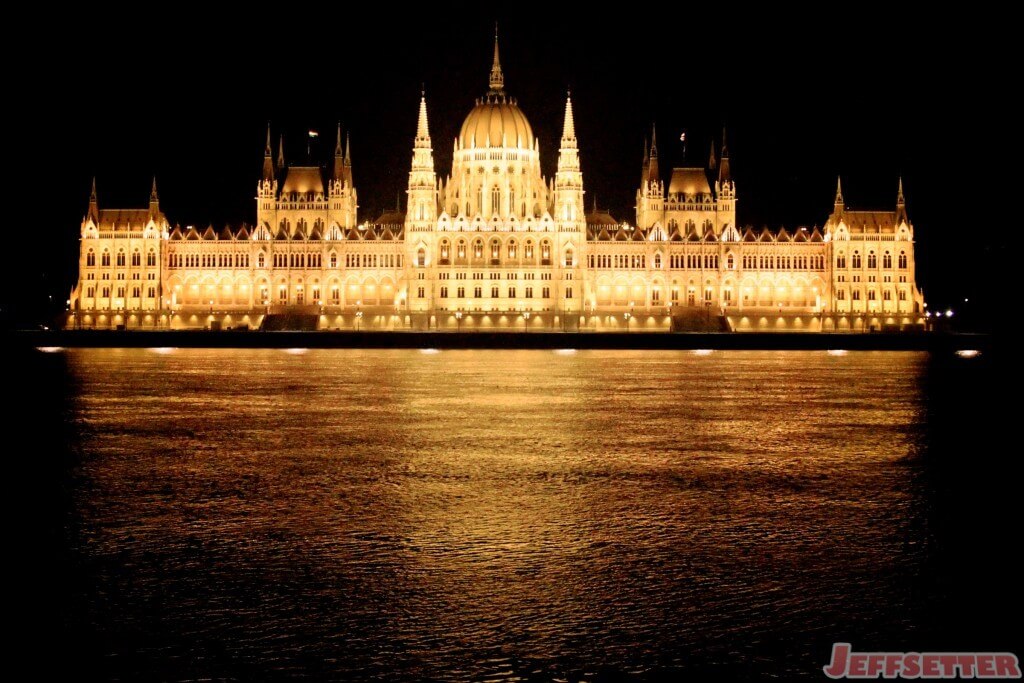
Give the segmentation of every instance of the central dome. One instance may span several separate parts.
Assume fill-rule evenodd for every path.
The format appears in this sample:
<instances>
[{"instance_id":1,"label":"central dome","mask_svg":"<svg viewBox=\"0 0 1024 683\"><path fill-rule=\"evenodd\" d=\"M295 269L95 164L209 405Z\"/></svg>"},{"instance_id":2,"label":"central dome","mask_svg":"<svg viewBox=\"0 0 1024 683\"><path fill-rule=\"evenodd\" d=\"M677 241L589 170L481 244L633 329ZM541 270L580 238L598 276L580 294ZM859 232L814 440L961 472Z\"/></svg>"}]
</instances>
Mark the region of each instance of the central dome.
<instances>
[{"instance_id":1,"label":"central dome","mask_svg":"<svg viewBox=\"0 0 1024 683\"><path fill-rule=\"evenodd\" d=\"M514 100L509 100L503 95L491 95L478 101L462 125L459 138L461 149L488 147L505 147L523 149L532 149L534 144L533 132L527 119Z\"/></svg>"}]
</instances>

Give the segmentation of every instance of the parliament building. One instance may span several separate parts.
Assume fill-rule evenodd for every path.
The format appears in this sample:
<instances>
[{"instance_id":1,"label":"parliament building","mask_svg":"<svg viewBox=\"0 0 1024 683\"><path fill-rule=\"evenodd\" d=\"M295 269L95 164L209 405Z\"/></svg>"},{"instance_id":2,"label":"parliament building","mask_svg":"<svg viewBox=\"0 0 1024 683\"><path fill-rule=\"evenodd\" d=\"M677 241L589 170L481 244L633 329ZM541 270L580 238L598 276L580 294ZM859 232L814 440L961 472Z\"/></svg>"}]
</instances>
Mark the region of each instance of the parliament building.
<instances>
[{"instance_id":1,"label":"parliament building","mask_svg":"<svg viewBox=\"0 0 1024 683\"><path fill-rule=\"evenodd\" d=\"M922 329L925 319L923 295L915 284L914 233L899 182L893 211L849 210L838 185L832 211L822 227L757 231L736 225L737 191L724 138L705 166L677 168L663 174L654 135L644 156L632 224L595 209L587 212L571 96L566 101L556 174L550 179L541 175L540 146L523 111L507 93L496 40L488 90L468 114L455 141L451 173L440 176L435 168L426 99L421 97L414 138L405 212L388 212L372 220L360 220L349 145L338 129L332 165L287 165L280 146L275 160L269 128L262 171L256 188L257 220L252 226L199 229L172 225L161 210L155 179L147 207L133 209L102 209L94 185L82 224L78 281L70 296L67 327L84 329L259 329L593 331L852 331Z\"/></svg>"}]
</instances>

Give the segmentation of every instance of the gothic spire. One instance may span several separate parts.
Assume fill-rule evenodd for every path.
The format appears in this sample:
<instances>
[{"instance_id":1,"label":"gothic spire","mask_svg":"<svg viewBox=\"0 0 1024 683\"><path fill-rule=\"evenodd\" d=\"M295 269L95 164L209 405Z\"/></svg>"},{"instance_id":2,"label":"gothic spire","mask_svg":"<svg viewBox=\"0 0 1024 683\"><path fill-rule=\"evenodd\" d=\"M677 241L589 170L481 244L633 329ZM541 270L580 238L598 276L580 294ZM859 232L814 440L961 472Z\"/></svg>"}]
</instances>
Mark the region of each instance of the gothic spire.
<instances>
[{"instance_id":1,"label":"gothic spire","mask_svg":"<svg viewBox=\"0 0 1024 683\"><path fill-rule=\"evenodd\" d=\"M425 97L425 89L421 91L421 99L419 109L416 138L417 147L424 141L429 147L430 139L428 120L427 107Z\"/></svg>"},{"instance_id":2,"label":"gothic spire","mask_svg":"<svg viewBox=\"0 0 1024 683\"><path fill-rule=\"evenodd\" d=\"M727 144L726 139L726 129L723 125L722 138L722 156L727 157L729 156Z\"/></svg>"},{"instance_id":3,"label":"gothic spire","mask_svg":"<svg viewBox=\"0 0 1024 683\"><path fill-rule=\"evenodd\" d=\"M272 181L274 177L274 172L273 155L271 139L271 128L270 123L268 120L262 177L264 181Z\"/></svg>"},{"instance_id":4,"label":"gothic spire","mask_svg":"<svg viewBox=\"0 0 1024 683\"><path fill-rule=\"evenodd\" d=\"M352 164L350 149L350 140L349 133L346 131L345 147L344 162L345 166L351 166Z\"/></svg>"},{"instance_id":5,"label":"gothic spire","mask_svg":"<svg viewBox=\"0 0 1024 683\"><path fill-rule=\"evenodd\" d=\"M656 125L652 122L652 134L650 152L650 157L652 160L657 158L656 135Z\"/></svg>"},{"instance_id":6,"label":"gothic spire","mask_svg":"<svg viewBox=\"0 0 1024 683\"><path fill-rule=\"evenodd\" d=\"M342 146L341 125L340 120L337 124L337 132L336 137L335 156L340 157L343 155L342 150Z\"/></svg>"},{"instance_id":7,"label":"gothic spire","mask_svg":"<svg viewBox=\"0 0 1024 683\"><path fill-rule=\"evenodd\" d=\"M277 163L277 170L281 171L285 168L284 146L283 137L283 133L281 133L279 139L279 143Z\"/></svg>"},{"instance_id":8,"label":"gothic spire","mask_svg":"<svg viewBox=\"0 0 1024 683\"><path fill-rule=\"evenodd\" d=\"M90 198L90 203L96 203L97 201L96 179L93 175L92 180Z\"/></svg>"},{"instance_id":9,"label":"gothic spire","mask_svg":"<svg viewBox=\"0 0 1024 683\"><path fill-rule=\"evenodd\" d=\"M154 174L152 181L151 193L150 198L150 202L157 202L158 200L157 184L155 175Z\"/></svg>"},{"instance_id":10,"label":"gothic spire","mask_svg":"<svg viewBox=\"0 0 1024 683\"><path fill-rule=\"evenodd\" d=\"M731 174L731 169L726 137L726 129L723 125L721 148L721 153L719 159L719 182L723 182L732 181Z\"/></svg>"},{"instance_id":11,"label":"gothic spire","mask_svg":"<svg viewBox=\"0 0 1024 683\"><path fill-rule=\"evenodd\" d=\"M342 144L341 125L339 120L337 126L336 143L334 153L333 171L332 176L335 181L340 181L343 179L344 167L344 162Z\"/></svg>"},{"instance_id":12,"label":"gothic spire","mask_svg":"<svg viewBox=\"0 0 1024 683\"><path fill-rule=\"evenodd\" d=\"M710 148L708 164L708 169L712 171L716 169L717 163L715 152L715 146L713 140L710 145Z\"/></svg>"},{"instance_id":13,"label":"gothic spire","mask_svg":"<svg viewBox=\"0 0 1024 683\"><path fill-rule=\"evenodd\" d=\"M656 131L655 126L652 122L652 136L647 168L647 175L646 180L657 182L660 178L660 174L656 142Z\"/></svg>"},{"instance_id":14,"label":"gothic spire","mask_svg":"<svg viewBox=\"0 0 1024 683\"><path fill-rule=\"evenodd\" d=\"M90 195L89 199L88 216L94 223L98 224L99 220L99 214L97 193L96 186L96 179L93 175Z\"/></svg>"},{"instance_id":15,"label":"gothic spire","mask_svg":"<svg viewBox=\"0 0 1024 683\"><path fill-rule=\"evenodd\" d=\"M496 22L495 27L495 32L494 51L492 67L490 74L489 84L491 91L496 93L502 91L504 86L504 79L500 63L499 55L498 28Z\"/></svg>"},{"instance_id":16,"label":"gothic spire","mask_svg":"<svg viewBox=\"0 0 1024 683\"><path fill-rule=\"evenodd\" d=\"M844 206L844 201L842 193L841 184L841 177L837 177L837 186L835 200L835 204L837 208L841 210Z\"/></svg>"},{"instance_id":17,"label":"gothic spire","mask_svg":"<svg viewBox=\"0 0 1024 683\"><path fill-rule=\"evenodd\" d=\"M567 96L562 137L562 146L565 147L567 142L575 143L576 138L572 105L571 98L571 91L568 91Z\"/></svg>"},{"instance_id":18,"label":"gothic spire","mask_svg":"<svg viewBox=\"0 0 1024 683\"><path fill-rule=\"evenodd\" d=\"M900 176L898 186L897 207L901 207L905 205L905 200L903 188L902 178Z\"/></svg>"}]
</instances>

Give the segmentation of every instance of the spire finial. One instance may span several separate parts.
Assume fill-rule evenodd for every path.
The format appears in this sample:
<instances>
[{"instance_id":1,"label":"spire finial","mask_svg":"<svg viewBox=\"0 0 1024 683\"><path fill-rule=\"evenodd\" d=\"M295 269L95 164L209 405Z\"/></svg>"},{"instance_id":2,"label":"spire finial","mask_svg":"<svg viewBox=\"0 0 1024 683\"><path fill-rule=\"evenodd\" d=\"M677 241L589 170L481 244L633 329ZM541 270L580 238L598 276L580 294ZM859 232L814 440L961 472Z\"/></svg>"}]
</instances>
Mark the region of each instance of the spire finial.
<instances>
[{"instance_id":1,"label":"spire finial","mask_svg":"<svg viewBox=\"0 0 1024 683\"><path fill-rule=\"evenodd\" d=\"M504 79L500 63L499 55L498 26L496 21L495 26L495 35L493 60L489 83L491 91L495 92L499 92L503 90L504 83Z\"/></svg>"},{"instance_id":2,"label":"spire finial","mask_svg":"<svg viewBox=\"0 0 1024 683\"><path fill-rule=\"evenodd\" d=\"M897 206L900 207L905 205L905 200L903 188L902 177L899 177L898 187Z\"/></svg>"},{"instance_id":3,"label":"spire finial","mask_svg":"<svg viewBox=\"0 0 1024 683\"><path fill-rule=\"evenodd\" d=\"M656 137L656 125L652 122L652 134L650 152L650 158L657 158Z\"/></svg>"},{"instance_id":4,"label":"spire finial","mask_svg":"<svg viewBox=\"0 0 1024 683\"><path fill-rule=\"evenodd\" d=\"M156 177L154 174L152 181L150 200L152 202L158 201L158 197Z\"/></svg>"},{"instance_id":5,"label":"spire finial","mask_svg":"<svg viewBox=\"0 0 1024 683\"><path fill-rule=\"evenodd\" d=\"M710 146L709 158L708 165L709 170L713 170L716 168L717 164L714 141L712 139Z\"/></svg>"},{"instance_id":6,"label":"spire finial","mask_svg":"<svg viewBox=\"0 0 1024 683\"><path fill-rule=\"evenodd\" d=\"M417 141L424 141L429 139L429 130L427 108L425 97L425 87L421 91L421 102L420 100L416 137Z\"/></svg>"},{"instance_id":7,"label":"spire finial","mask_svg":"<svg viewBox=\"0 0 1024 683\"><path fill-rule=\"evenodd\" d=\"M272 157L271 134L271 126L270 121L268 121L267 128L266 142L265 149L265 157L270 158Z\"/></svg>"},{"instance_id":8,"label":"spire finial","mask_svg":"<svg viewBox=\"0 0 1024 683\"><path fill-rule=\"evenodd\" d=\"M277 163L278 169L280 172L285 166L284 147L283 136L282 132L279 137L279 143Z\"/></svg>"},{"instance_id":9,"label":"spire finial","mask_svg":"<svg viewBox=\"0 0 1024 683\"><path fill-rule=\"evenodd\" d=\"M723 126L722 137L722 156L727 157L729 156L726 139L726 128L727 127Z\"/></svg>"},{"instance_id":10,"label":"spire finial","mask_svg":"<svg viewBox=\"0 0 1024 683\"><path fill-rule=\"evenodd\" d=\"M90 202L93 203L97 202L96 178L94 175L92 178L90 198Z\"/></svg>"},{"instance_id":11,"label":"spire finial","mask_svg":"<svg viewBox=\"0 0 1024 683\"><path fill-rule=\"evenodd\" d=\"M341 157L343 153L342 150L341 122L338 120L337 127L335 155L337 157Z\"/></svg>"},{"instance_id":12,"label":"spire finial","mask_svg":"<svg viewBox=\"0 0 1024 683\"><path fill-rule=\"evenodd\" d=\"M350 136L348 132L346 132L345 143L345 147L344 162L346 166L351 166L350 140Z\"/></svg>"},{"instance_id":13,"label":"spire finial","mask_svg":"<svg viewBox=\"0 0 1024 683\"><path fill-rule=\"evenodd\" d=\"M574 119L571 98L571 91L567 91L567 97L562 138L562 142L574 141L576 138L574 124Z\"/></svg>"},{"instance_id":14,"label":"spire finial","mask_svg":"<svg viewBox=\"0 0 1024 683\"><path fill-rule=\"evenodd\" d=\"M837 186L835 200L835 205L838 207L843 207L844 203L841 186L841 177L837 176Z\"/></svg>"},{"instance_id":15,"label":"spire finial","mask_svg":"<svg viewBox=\"0 0 1024 683\"><path fill-rule=\"evenodd\" d=\"M649 159L648 141L645 135L644 142L643 161L646 165Z\"/></svg>"}]
</instances>

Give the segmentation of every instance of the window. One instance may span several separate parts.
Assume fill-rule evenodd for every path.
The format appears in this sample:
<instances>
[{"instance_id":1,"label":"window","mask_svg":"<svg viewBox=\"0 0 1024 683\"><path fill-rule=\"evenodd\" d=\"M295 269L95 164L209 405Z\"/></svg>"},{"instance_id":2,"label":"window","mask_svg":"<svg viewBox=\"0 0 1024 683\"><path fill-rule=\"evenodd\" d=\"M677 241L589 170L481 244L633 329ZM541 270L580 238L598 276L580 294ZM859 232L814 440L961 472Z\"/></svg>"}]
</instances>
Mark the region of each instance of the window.
<instances>
[{"instance_id":1,"label":"window","mask_svg":"<svg viewBox=\"0 0 1024 683\"><path fill-rule=\"evenodd\" d=\"M679 298L679 292L678 287L673 287L671 291L671 301L674 302L678 302Z\"/></svg>"},{"instance_id":2,"label":"window","mask_svg":"<svg viewBox=\"0 0 1024 683\"><path fill-rule=\"evenodd\" d=\"M86 265L91 267L95 265L95 261L96 261L94 252L90 249L86 257Z\"/></svg>"},{"instance_id":3,"label":"window","mask_svg":"<svg viewBox=\"0 0 1024 683\"><path fill-rule=\"evenodd\" d=\"M886 301L890 301L892 298L891 294L892 294L891 290L887 289L883 291L883 299Z\"/></svg>"},{"instance_id":4,"label":"window","mask_svg":"<svg viewBox=\"0 0 1024 683\"><path fill-rule=\"evenodd\" d=\"M731 253L727 257L726 264L726 268L732 270L730 269L734 269L734 257Z\"/></svg>"},{"instance_id":5,"label":"window","mask_svg":"<svg viewBox=\"0 0 1024 683\"><path fill-rule=\"evenodd\" d=\"M448 298L448 290L447 286L442 286L440 289L440 297L443 298Z\"/></svg>"},{"instance_id":6,"label":"window","mask_svg":"<svg viewBox=\"0 0 1024 683\"><path fill-rule=\"evenodd\" d=\"M901 251L898 258L898 267L901 269L907 269L907 256L905 252Z\"/></svg>"},{"instance_id":7,"label":"window","mask_svg":"<svg viewBox=\"0 0 1024 683\"><path fill-rule=\"evenodd\" d=\"M531 287L526 287L525 290L525 297L528 298L533 298L533 288Z\"/></svg>"},{"instance_id":8,"label":"window","mask_svg":"<svg viewBox=\"0 0 1024 683\"><path fill-rule=\"evenodd\" d=\"M541 246L541 251L542 265L550 265L550 244L546 241L544 241Z\"/></svg>"},{"instance_id":9,"label":"window","mask_svg":"<svg viewBox=\"0 0 1024 683\"><path fill-rule=\"evenodd\" d=\"M337 285L332 285L331 290L331 298L332 302L337 303L340 301L340 291Z\"/></svg>"},{"instance_id":10,"label":"window","mask_svg":"<svg viewBox=\"0 0 1024 683\"><path fill-rule=\"evenodd\" d=\"M109 267L111 262L110 259L110 253L105 249L101 257L101 265L105 267Z\"/></svg>"},{"instance_id":11,"label":"window","mask_svg":"<svg viewBox=\"0 0 1024 683\"><path fill-rule=\"evenodd\" d=\"M482 286L475 286L474 289L474 297L477 298L482 298Z\"/></svg>"},{"instance_id":12,"label":"window","mask_svg":"<svg viewBox=\"0 0 1024 683\"><path fill-rule=\"evenodd\" d=\"M337 267L338 261L337 254L332 252L329 256L329 267L333 269Z\"/></svg>"},{"instance_id":13,"label":"window","mask_svg":"<svg viewBox=\"0 0 1024 683\"><path fill-rule=\"evenodd\" d=\"M132 254L131 260L131 264L133 267L137 267L141 266L141 255L139 251L135 250Z\"/></svg>"},{"instance_id":14,"label":"window","mask_svg":"<svg viewBox=\"0 0 1024 683\"><path fill-rule=\"evenodd\" d=\"M660 288L654 288L651 293L651 299L654 304L660 302Z\"/></svg>"},{"instance_id":15,"label":"window","mask_svg":"<svg viewBox=\"0 0 1024 683\"><path fill-rule=\"evenodd\" d=\"M836 268L846 268L846 258L843 252L841 252L837 255L836 262Z\"/></svg>"},{"instance_id":16,"label":"window","mask_svg":"<svg viewBox=\"0 0 1024 683\"><path fill-rule=\"evenodd\" d=\"M122 299L125 295L125 288L122 286L117 288L117 297Z\"/></svg>"},{"instance_id":17,"label":"window","mask_svg":"<svg viewBox=\"0 0 1024 683\"><path fill-rule=\"evenodd\" d=\"M565 266L570 267L573 265L573 252L571 248L570 249L566 249L565 254Z\"/></svg>"},{"instance_id":18,"label":"window","mask_svg":"<svg viewBox=\"0 0 1024 683\"><path fill-rule=\"evenodd\" d=\"M426 259L425 252L424 248L420 248L417 253L417 266L424 267Z\"/></svg>"},{"instance_id":19,"label":"window","mask_svg":"<svg viewBox=\"0 0 1024 683\"><path fill-rule=\"evenodd\" d=\"M868 291L868 300L872 301L876 300L876 292L873 288Z\"/></svg>"},{"instance_id":20,"label":"window","mask_svg":"<svg viewBox=\"0 0 1024 683\"><path fill-rule=\"evenodd\" d=\"M845 300L845 290L840 289L836 291L836 296L837 300L841 301Z\"/></svg>"},{"instance_id":21,"label":"window","mask_svg":"<svg viewBox=\"0 0 1024 683\"><path fill-rule=\"evenodd\" d=\"M862 267L862 263L861 258L859 251L854 251L852 259L852 266L854 269L858 269Z\"/></svg>"},{"instance_id":22,"label":"window","mask_svg":"<svg viewBox=\"0 0 1024 683\"><path fill-rule=\"evenodd\" d=\"M868 257L868 269L877 269L877 258L874 251L870 251Z\"/></svg>"},{"instance_id":23,"label":"window","mask_svg":"<svg viewBox=\"0 0 1024 683\"><path fill-rule=\"evenodd\" d=\"M566 291L565 298L568 299L572 299L573 297L573 289L570 285L566 287Z\"/></svg>"},{"instance_id":24,"label":"window","mask_svg":"<svg viewBox=\"0 0 1024 683\"><path fill-rule=\"evenodd\" d=\"M543 287L542 290L542 298L546 298L544 299L550 298L550 288L548 287Z\"/></svg>"},{"instance_id":25,"label":"window","mask_svg":"<svg viewBox=\"0 0 1024 683\"><path fill-rule=\"evenodd\" d=\"M514 286L509 286L508 289L508 298L516 298L516 287Z\"/></svg>"},{"instance_id":26,"label":"window","mask_svg":"<svg viewBox=\"0 0 1024 683\"><path fill-rule=\"evenodd\" d=\"M491 245L491 256L493 262L500 258L500 243L496 240L492 240Z\"/></svg>"},{"instance_id":27,"label":"window","mask_svg":"<svg viewBox=\"0 0 1024 683\"><path fill-rule=\"evenodd\" d=\"M418 286L417 294L418 298L424 298L425 294L425 288L421 286L419 288Z\"/></svg>"},{"instance_id":28,"label":"window","mask_svg":"<svg viewBox=\"0 0 1024 683\"><path fill-rule=\"evenodd\" d=\"M516 257L517 246L515 240L511 240L508 245L508 259L515 259Z\"/></svg>"},{"instance_id":29,"label":"window","mask_svg":"<svg viewBox=\"0 0 1024 683\"><path fill-rule=\"evenodd\" d=\"M660 269L662 266L662 260L660 252L659 254L655 254L653 261L653 267L656 269Z\"/></svg>"},{"instance_id":30,"label":"window","mask_svg":"<svg viewBox=\"0 0 1024 683\"><path fill-rule=\"evenodd\" d=\"M524 258L529 259L533 259L533 245L532 241L526 241L524 249Z\"/></svg>"},{"instance_id":31,"label":"window","mask_svg":"<svg viewBox=\"0 0 1024 683\"><path fill-rule=\"evenodd\" d=\"M126 259L124 251L120 250L117 255L116 260L116 265L119 267L123 267L126 263Z\"/></svg>"},{"instance_id":32,"label":"window","mask_svg":"<svg viewBox=\"0 0 1024 683\"><path fill-rule=\"evenodd\" d=\"M853 290L852 295L852 300L857 301L861 300L861 294L860 290Z\"/></svg>"},{"instance_id":33,"label":"window","mask_svg":"<svg viewBox=\"0 0 1024 683\"><path fill-rule=\"evenodd\" d=\"M287 288L284 284L279 287L278 297L279 303L287 303Z\"/></svg>"},{"instance_id":34,"label":"window","mask_svg":"<svg viewBox=\"0 0 1024 683\"><path fill-rule=\"evenodd\" d=\"M706 286L704 293L704 301L708 302L712 301L712 286Z\"/></svg>"},{"instance_id":35,"label":"window","mask_svg":"<svg viewBox=\"0 0 1024 683\"><path fill-rule=\"evenodd\" d=\"M498 214L500 211L500 190L497 186L493 186L491 194L491 214Z\"/></svg>"},{"instance_id":36,"label":"window","mask_svg":"<svg viewBox=\"0 0 1024 683\"><path fill-rule=\"evenodd\" d=\"M464 298L465 296L465 287L461 286L457 288L457 294L458 298Z\"/></svg>"},{"instance_id":37,"label":"window","mask_svg":"<svg viewBox=\"0 0 1024 683\"><path fill-rule=\"evenodd\" d=\"M499 296L499 289L497 285L491 287L491 297L494 298L498 298Z\"/></svg>"},{"instance_id":38,"label":"window","mask_svg":"<svg viewBox=\"0 0 1024 683\"><path fill-rule=\"evenodd\" d=\"M900 301L906 301L907 297L907 295L906 290L902 289L900 289L898 293L898 297Z\"/></svg>"},{"instance_id":39,"label":"window","mask_svg":"<svg viewBox=\"0 0 1024 683\"><path fill-rule=\"evenodd\" d=\"M447 263L449 258L449 244L448 240L442 240L440 247L440 257L441 263Z\"/></svg>"},{"instance_id":40,"label":"window","mask_svg":"<svg viewBox=\"0 0 1024 683\"><path fill-rule=\"evenodd\" d=\"M314 285L311 290L311 300L319 304L321 301L321 293L319 285Z\"/></svg>"},{"instance_id":41,"label":"window","mask_svg":"<svg viewBox=\"0 0 1024 683\"><path fill-rule=\"evenodd\" d=\"M477 240L474 244L474 257L478 259L482 258L483 250L483 244L481 240Z\"/></svg>"},{"instance_id":42,"label":"window","mask_svg":"<svg viewBox=\"0 0 1024 683\"><path fill-rule=\"evenodd\" d=\"M105 285L102 289L102 297L107 298L109 298L110 294L110 287Z\"/></svg>"},{"instance_id":43,"label":"window","mask_svg":"<svg viewBox=\"0 0 1024 683\"><path fill-rule=\"evenodd\" d=\"M732 298L732 291L729 287L723 290L723 299L726 303L731 302Z\"/></svg>"},{"instance_id":44,"label":"window","mask_svg":"<svg viewBox=\"0 0 1024 683\"><path fill-rule=\"evenodd\" d=\"M137 298L141 297L141 287L135 285L132 289L132 297Z\"/></svg>"},{"instance_id":45,"label":"window","mask_svg":"<svg viewBox=\"0 0 1024 683\"><path fill-rule=\"evenodd\" d=\"M95 295L95 286L91 286L87 288L87 292L86 296L92 299Z\"/></svg>"},{"instance_id":46,"label":"window","mask_svg":"<svg viewBox=\"0 0 1024 683\"><path fill-rule=\"evenodd\" d=\"M890 252L886 251L883 256L883 268L888 269L892 269L892 256Z\"/></svg>"}]
</instances>

